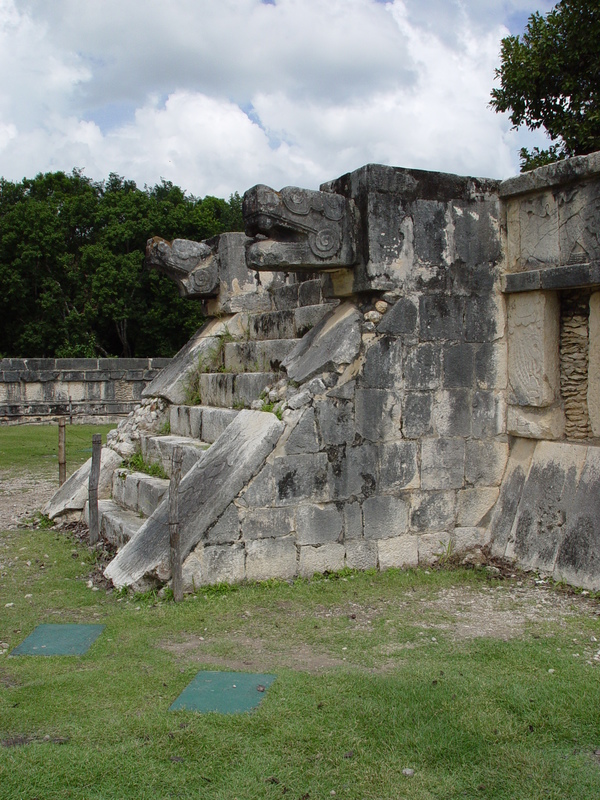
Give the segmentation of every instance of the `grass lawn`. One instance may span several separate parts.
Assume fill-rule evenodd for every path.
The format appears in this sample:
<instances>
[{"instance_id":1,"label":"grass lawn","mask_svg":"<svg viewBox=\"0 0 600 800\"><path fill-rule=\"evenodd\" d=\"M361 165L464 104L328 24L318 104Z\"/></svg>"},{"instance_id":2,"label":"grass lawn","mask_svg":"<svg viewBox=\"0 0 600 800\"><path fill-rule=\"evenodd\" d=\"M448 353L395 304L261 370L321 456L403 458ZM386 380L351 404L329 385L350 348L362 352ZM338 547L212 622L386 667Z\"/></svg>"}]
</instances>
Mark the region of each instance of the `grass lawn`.
<instances>
[{"instance_id":1,"label":"grass lawn","mask_svg":"<svg viewBox=\"0 0 600 800\"><path fill-rule=\"evenodd\" d=\"M12 473L26 470L37 475L53 476L58 474L58 424L26 424L24 425L0 426L0 472L10 469ZM67 474L70 474L91 456L91 441L93 433L101 433L105 443L107 432L117 425L66 425L66 444Z\"/></svg>"},{"instance_id":2,"label":"grass lawn","mask_svg":"<svg viewBox=\"0 0 600 800\"><path fill-rule=\"evenodd\" d=\"M600 797L600 660L600 606L597 600L534 585L530 578L503 580L483 570L350 573L326 579L203 590L177 605L152 595L130 596L87 586L95 555L70 534L53 530L22 530L0 534L0 796L5 800L193 798L250 800L254 798L380 800L447 798L583 800ZM167 711L170 705L201 668L275 673L277 677L255 712L235 716ZM106 629L84 657L15 657L8 655L40 622L103 623Z\"/></svg>"}]
</instances>

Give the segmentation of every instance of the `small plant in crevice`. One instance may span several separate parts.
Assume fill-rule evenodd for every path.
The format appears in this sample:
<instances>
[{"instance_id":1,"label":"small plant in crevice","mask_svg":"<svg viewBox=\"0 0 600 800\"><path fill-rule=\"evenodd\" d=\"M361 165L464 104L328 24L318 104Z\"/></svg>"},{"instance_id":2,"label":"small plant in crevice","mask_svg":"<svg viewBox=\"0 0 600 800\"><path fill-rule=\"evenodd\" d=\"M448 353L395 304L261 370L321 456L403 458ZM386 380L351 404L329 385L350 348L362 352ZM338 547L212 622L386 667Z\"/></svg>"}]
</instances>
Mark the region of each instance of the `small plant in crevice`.
<instances>
[{"instance_id":1,"label":"small plant in crevice","mask_svg":"<svg viewBox=\"0 0 600 800\"><path fill-rule=\"evenodd\" d=\"M155 463L149 463L145 461L141 453L136 453L129 458L125 463L125 466L132 471L141 472L157 478L167 479L168 475L161 464Z\"/></svg>"}]
</instances>

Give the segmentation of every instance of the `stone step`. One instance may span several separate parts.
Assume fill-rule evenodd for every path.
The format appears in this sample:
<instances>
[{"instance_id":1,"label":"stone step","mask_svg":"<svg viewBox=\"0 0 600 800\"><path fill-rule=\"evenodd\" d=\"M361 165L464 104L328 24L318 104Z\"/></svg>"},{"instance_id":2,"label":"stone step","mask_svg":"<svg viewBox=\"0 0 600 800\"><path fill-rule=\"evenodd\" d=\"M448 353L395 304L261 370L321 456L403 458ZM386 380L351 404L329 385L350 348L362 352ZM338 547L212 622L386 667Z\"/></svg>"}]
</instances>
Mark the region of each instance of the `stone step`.
<instances>
[{"instance_id":1,"label":"stone step","mask_svg":"<svg viewBox=\"0 0 600 800\"><path fill-rule=\"evenodd\" d=\"M259 398L265 387L274 383L279 379L279 375L271 372L255 372L251 373L205 373L200 376L200 394L203 405L225 408L249 408L252 402Z\"/></svg>"},{"instance_id":2,"label":"stone step","mask_svg":"<svg viewBox=\"0 0 600 800\"><path fill-rule=\"evenodd\" d=\"M177 444L181 447L183 456L181 473L183 477L195 464L209 447L208 443L186 437L170 435L166 436L158 436L141 434L140 439L142 457L146 463L160 464L167 475L171 475L171 468L173 449Z\"/></svg>"},{"instance_id":3,"label":"stone step","mask_svg":"<svg viewBox=\"0 0 600 800\"><path fill-rule=\"evenodd\" d=\"M279 286L272 290L273 301L276 310L292 309L301 306L318 305L322 303L321 279L317 278L303 281L291 284L286 284Z\"/></svg>"},{"instance_id":4,"label":"stone step","mask_svg":"<svg viewBox=\"0 0 600 800\"><path fill-rule=\"evenodd\" d=\"M133 512L147 517L151 515L169 489L169 480L162 478L158 478L139 472L133 472L123 468L115 470L113 475L112 488L112 499L120 506Z\"/></svg>"},{"instance_id":5,"label":"stone step","mask_svg":"<svg viewBox=\"0 0 600 800\"><path fill-rule=\"evenodd\" d=\"M218 438L237 415L239 411L234 409L206 406L172 405L170 409L170 431L172 435L194 438L206 443L212 444Z\"/></svg>"},{"instance_id":6,"label":"stone step","mask_svg":"<svg viewBox=\"0 0 600 800\"><path fill-rule=\"evenodd\" d=\"M338 304L335 303L322 303L324 304L304 306L293 309L258 314L250 316L248 320L248 336L250 340L268 340L301 338Z\"/></svg>"},{"instance_id":7,"label":"stone step","mask_svg":"<svg viewBox=\"0 0 600 800\"><path fill-rule=\"evenodd\" d=\"M300 340L296 339L276 339L274 340L266 340L242 342L231 342L226 344L224 348L224 368L228 371L236 373L247 372L278 372L282 361L293 349Z\"/></svg>"},{"instance_id":8,"label":"stone step","mask_svg":"<svg viewBox=\"0 0 600 800\"><path fill-rule=\"evenodd\" d=\"M112 500L99 500L98 505L98 513L100 525L100 537L119 548L133 538L146 520L137 513L122 507ZM89 506L87 502L84 509L84 520L89 526Z\"/></svg>"}]
</instances>

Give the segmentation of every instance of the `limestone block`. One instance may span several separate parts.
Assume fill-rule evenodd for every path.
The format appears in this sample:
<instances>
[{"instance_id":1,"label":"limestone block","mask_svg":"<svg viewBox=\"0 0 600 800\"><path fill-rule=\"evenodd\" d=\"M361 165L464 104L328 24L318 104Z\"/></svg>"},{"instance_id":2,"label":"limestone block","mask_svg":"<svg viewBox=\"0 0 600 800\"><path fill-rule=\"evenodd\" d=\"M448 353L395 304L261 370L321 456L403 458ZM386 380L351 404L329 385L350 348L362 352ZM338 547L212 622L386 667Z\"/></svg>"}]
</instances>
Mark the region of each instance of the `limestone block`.
<instances>
[{"instance_id":1,"label":"limestone block","mask_svg":"<svg viewBox=\"0 0 600 800\"><path fill-rule=\"evenodd\" d=\"M85 382L81 381L69 381L68 384L68 395L71 402L80 402L86 399L86 386Z\"/></svg>"},{"instance_id":2,"label":"limestone block","mask_svg":"<svg viewBox=\"0 0 600 800\"><path fill-rule=\"evenodd\" d=\"M195 438L200 438L205 442L211 443L215 442L228 426L235 418L239 412L237 410L221 408L202 407L201 414L201 420L202 428L201 435ZM190 427L195 430L194 413L198 413L200 407L190 408Z\"/></svg>"},{"instance_id":3,"label":"limestone block","mask_svg":"<svg viewBox=\"0 0 600 800\"><path fill-rule=\"evenodd\" d=\"M523 488L506 550L506 556L510 558L516 557L523 568L539 569L551 575L559 548L563 541L565 524L569 518L577 492L577 487L587 454L588 447L571 443L539 442L535 450L529 472Z\"/></svg>"},{"instance_id":4,"label":"limestone block","mask_svg":"<svg viewBox=\"0 0 600 800\"><path fill-rule=\"evenodd\" d=\"M600 482L600 447L588 447L586 454L586 458L572 503L567 511L566 521L562 528L563 538L558 550L553 575L556 581L563 579L574 585L593 591L600 591L600 493L598 489Z\"/></svg>"},{"instance_id":5,"label":"limestone block","mask_svg":"<svg viewBox=\"0 0 600 800\"><path fill-rule=\"evenodd\" d=\"M146 516L150 516L158 506L164 496L168 491L168 483L166 480L145 475L138 482L138 510Z\"/></svg>"},{"instance_id":6,"label":"limestone block","mask_svg":"<svg viewBox=\"0 0 600 800\"><path fill-rule=\"evenodd\" d=\"M333 504L322 505L318 504L307 504L298 506L296 514L296 526L297 542L301 545L316 545L339 540L341 535L343 526L342 516L337 507Z\"/></svg>"},{"instance_id":7,"label":"limestone block","mask_svg":"<svg viewBox=\"0 0 600 800\"><path fill-rule=\"evenodd\" d=\"M275 488L272 465L267 463L250 483L245 491L236 501L237 506L245 508L250 507L265 507L270 505L275 502Z\"/></svg>"},{"instance_id":8,"label":"limestone block","mask_svg":"<svg viewBox=\"0 0 600 800\"><path fill-rule=\"evenodd\" d=\"M506 205L506 257L507 271L512 273L521 269L520 262L521 255L520 234L520 198L507 200Z\"/></svg>"},{"instance_id":9,"label":"limestone block","mask_svg":"<svg viewBox=\"0 0 600 800\"><path fill-rule=\"evenodd\" d=\"M23 382L24 396L23 400L28 403L38 402L44 400L44 388L42 384L35 382Z\"/></svg>"},{"instance_id":10,"label":"limestone block","mask_svg":"<svg viewBox=\"0 0 600 800\"><path fill-rule=\"evenodd\" d=\"M484 527L458 527L454 529L452 539L454 552L461 554L478 547L483 547L487 541L487 529Z\"/></svg>"},{"instance_id":11,"label":"limestone block","mask_svg":"<svg viewBox=\"0 0 600 800\"><path fill-rule=\"evenodd\" d=\"M410 499L411 503L410 526L412 530L425 532L449 530L454 525L455 509L455 491L437 491L421 492L417 491L412 493Z\"/></svg>"},{"instance_id":12,"label":"limestone block","mask_svg":"<svg viewBox=\"0 0 600 800\"><path fill-rule=\"evenodd\" d=\"M344 530L344 540L347 542L351 540L361 539L363 535L363 525L362 508L358 502L350 502L344 504L343 508Z\"/></svg>"},{"instance_id":13,"label":"limestone block","mask_svg":"<svg viewBox=\"0 0 600 800\"><path fill-rule=\"evenodd\" d=\"M294 510L289 508L251 508L242 515L242 536L245 541L267 538L275 538L287 536L295 530L295 521Z\"/></svg>"},{"instance_id":14,"label":"limestone block","mask_svg":"<svg viewBox=\"0 0 600 800\"><path fill-rule=\"evenodd\" d=\"M270 578L289 579L293 578L298 572L297 551L295 543L292 537L286 537L277 539L257 539L246 544L246 580L251 581L266 580Z\"/></svg>"},{"instance_id":15,"label":"limestone block","mask_svg":"<svg viewBox=\"0 0 600 800\"><path fill-rule=\"evenodd\" d=\"M561 191L559 198L559 216L560 222L559 231L560 263L569 264L598 261L600 257L599 231L598 224L598 210L600 206L600 185L597 179L582 184L574 188L570 187Z\"/></svg>"},{"instance_id":16,"label":"limestone block","mask_svg":"<svg viewBox=\"0 0 600 800\"><path fill-rule=\"evenodd\" d=\"M385 443L378 446L379 477L378 484L382 491L391 490L414 488L419 486L419 474L417 460L417 444L412 441L402 441Z\"/></svg>"},{"instance_id":17,"label":"limestone block","mask_svg":"<svg viewBox=\"0 0 600 800\"><path fill-rule=\"evenodd\" d=\"M378 561L380 570L392 568L413 567L417 566L419 561L418 552L418 537L410 534L388 539L377 541L378 555Z\"/></svg>"},{"instance_id":18,"label":"limestone block","mask_svg":"<svg viewBox=\"0 0 600 800\"><path fill-rule=\"evenodd\" d=\"M389 336L383 336L375 341L366 351L363 372L363 381L365 386L371 388L393 388L402 385L402 341Z\"/></svg>"},{"instance_id":19,"label":"limestone block","mask_svg":"<svg viewBox=\"0 0 600 800\"><path fill-rule=\"evenodd\" d=\"M232 502L217 521L210 529L207 533L207 543L212 544L223 544L236 542L240 537L240 525L237 507Z\"/></svg>"},{"instance_id":20,"label":"limestone block","mask_svg":"<svg viewBox=\"0 0 600 800\"><path fill-rule=\"evenodd\" d=\"M559 218L557 202L551 190L523 198L519 202L520 246L519 265L521 269L532 269L544 266L558 265L560 261L559 240Z\"/></svg>"},{"instance_id":21,"label":"limestone block","mask_svg":"<svg viewBox=\"0 0 600 800\"><path fill-rule=\"evenodd\" d=\"M470 488L462 489L457 492L457 513L456 524L460 527L469 528L479 526L491 511L498 498L500 489L497 487L485 487Z\"/></svg>"},{"instance_id":22,"label":"limestone block","mask_svg":"<svg viewBox=\"0 0 600 800\"><path fill-rule=\"evenodd\" d=\"M201 541L205 533L260 469L283 432L284 425L272 414L242 410L231 424L226 435L206 451L181 481L179 515L182 552L186 555ZM155 512L108 566L105 573L117 586L130 585L145 575L161 569L169 560L168 501L166 497Z\"/></svg>"},{"instance_id":23,"label":"limestone block","mask_svg":"<svg viewBox=\"0 0 600 800\"><path fill-rule=\"evenodd\" d=\"M559 362L559 329L560 325L558 296L556 293L536 291L509 295L508 303L508 356L509 402L515 405L541 407L552 405L558 398L560 389Z\"/></svg>"},{"instance_id":24,"label":"limestone block","mask_svg":"<svg viewBox=\"0 0 600 800\"><path fill-rule=\"evenodd\" d=\"M506 389L508 382L508 350L506 342L498 343L485 343L480 345L477 350L475 356L475 375L478 388L485 390L502 389Z\"/></svg>"},{"instance_id":25,"label":"limestone block","mask_svg":"<svg viewBox=\"0 0 600 800\"><path fill-rule=\"evenodd\" d=\"M401 297L386 314L377 327L378 332L394 335L412 334L416 333L418 318L418 302L407 297Z\"/></svg>"},{"instance_id":26,"label":"limestone block","mask_svg":"<svg viewBox=\"0 0 600 800\"><path fill-rule=\"evenodd\" d=\"M285 443L285 451L286 455L291 455L305 453L316 453L319 449L319 444L316 425L315 412L313 408L307 408L301 415L299 419Z\"/></svg>"},{"instance_id":27,"label":"limestone block","mask_svg":"<svg viewBox=\"0 0 600 800\"><path fill-rule=\"evenodd\" d=\"M304 577L311 577L314 573L333 572L338 571L344 568L345 552L345 545L336 543L328 543L316 547L309 545L300 547L299 568L299 574Z\"/></svg>"},{"instance_id":28,"label":"limestone block","mask_svg":"<svg viewBox=\"0 0 600 800\"><path fill-rule=\"evenodd\" d=\"M377 447L371 444L363 444L352 447L342 447L334 452L332 447L328 449L330 457L336 456L334 462L330 465L332 482L334 487L334 498L343 499L361 495L366 496L373 494L377 487L378 458Z\"/></svg>"},{"instance_id":29,"label":"limestone block","mask_svg":"<svg viewBox=\"0 0 600 800\"><path fill-rule=\"evenodd\" d=\"M202 583L209 585L219 583L234 583L242 581L245 576L245 547L241 544L227 544L223 545L205 545L202 549L198 548L196 552L201 566Z\"/></svg>"},{"instance_id":30,"label":"limestone block","mask_svg":"<svg viewBox=\"0 0 600 800\"><path fill-rule=\"evenodd\" d=\"M474 363L475 345L470 343L451 343L444 346L442 350L443 368L443 384L444 388L471 388L474 382Z\"/></svg>"},{"instance_id":31,"label":"limestone block","mask_svg":"<svg viewBox=\"0 0 600 800\"><path fill-rule=\"evenodd\" d=\"M317 403L316 408L317 418L322 441L325 445L351 443L354 439L355 434L354 417L354 409L351 401L338 400L330 398Z\"/></svg>"},{"instance_id":32,"label":"limestone block","mask_svg":"<svg viewBox=\"0 0 600 800\"><path fill-rule=\"evenodd\" d=\"M204 584L202 572L202 563L196 551L193 551L185 560L182 566L182 579L184 592L194 592L196 588ZM198 547L200 551L202 546Z\"/></svg>"},{"instance_id":33,"label":"limestone block","mask_svg":"<svg viewBox=\"0 0 600 800\"><path fill-rule=\"evenodd\" d=\"M349 568L363 570L377 567L378 555L377 542L361 540L346 541L346 566Z\"/></svg>"},{"instance_id":34,"label":"limestone block","mask_svg":"<svg viewBox=\"0 0 600 800\"><path fill-rule=\"evenodd\" d=\"M463 333L464 299L459 296L450 296L443 294L434 294L430 295L421 295L419 301L420 341L449 340L461 340Z\"/></svg>"},{"instance_id":35,"label":"limestone block","mask_svg":"<svg viewBox=\"0 0 600 800\"><path fill-rule=\"evenodd\" d=\"M512 435L534 439L559 439L563 437L565 429L565 418L563 410L558 407L543 409L530 408L526 409L513 406L509 406L507 412L507 432Z\"/></svg>"},{"instance_id":36,"label":"limestone block","mask_svg":"<svg viewBox=\"0 0 600 800\"><path fill-rule=\"evenodd\" d=\"M528 474L536 444L535 442L527 439L517 438L511 448L509 459L501 487L498 499L493 509L489 528L489 532L492 554L496 556L504 557L516 514L523 487Z\"/></svg>"},{"instance_id":37,"label":"limestone block","mask_svg":"<svg viewBox=\"0 0 600 800\"><path fill-rule=\"evenodd\" d=\"M355 398L356 432L365 439L374 442L399 438L400 434L402 407L402 401L399 393L384 389L357 389Z\"/></svg>"},{"instance_id":38,"label":"limestone block","mask_svg":"<svg viewBox=\"0 0 600 800\"><path fill-rule=\"evenodd\" d=\"M363 504L364 536L365 540L388 539L406 533L408 526L409 507L407 501L401 498L388 495L375 495L366 499Z\"/></svg>"},{"instance_id":39,"label":"limestone block","mask_svg":"<svg viewBox=\"0 0 600 800\"><path fill-rule=\"evenodd\" d=\"M290 378L298 382L304 382L313 376L325 371L337 371L341 366L349 364L357 357L361 343L360 313L352 303L343 303L323 319L307 333L282 363Z\"/></svg>"},{"instance_id":40,"label":"limestone block","mask_svg":"<svg viewBox=\"0 0 600 800\"><path fill-rule=\"evenodd\" d=\"M508 443L499 441L472 441L466 441L465 450L465 476L467 483L477 486L500 486L508 458Z\"/></svg>"},{"instance_id":41,"label":"limestone block","mask_svg":"<svg viewBox=\"0 0 600 800\"><path fill-rule=\"evenodd\" d=\"M52 519L71 511L79 511L83 509L89 494L89 478L91 467L91 458L71 475L53 496L43 511ZM105 499L110 497L113 473L122 463L122 458L111 449L103 447L101 453L101 462L98 495L99 499Z\"/></svg>"},{"instance_id":42,"label":"limestone block","mask_svg":"<svg viewBox=\"0 0 600 800\"><path fill-rule=\"evenodd\" d=\"M473 394L471 404L472 409L471 424L471 433L474 438L489 439L506 432L506 418L507 408L504 393L488 391L478 391Z\"/></svg>"},{"instance_id":43,"label":"limestone block","mask_svg":"<svg viewBox=\"0 0 600 800\"><path fill-rule=\"evenodd\" d=\"M419 564L431 564L435 563L445 556L451 554L453 547L453 543L451 546L451 534L447 531L441 531L436 533L422 534L418 536L418 558Z\"/></svg>"},{"instance_id":44,"label":"limestone block","mask_svg":"<svg viewBox=\"0 0 600 800\"><path fill-rule=\"evenodd\" d=\"M409 349L406 356L404 367L404 380L406 389L436 389L440 384L441 359L441 348L436 344L421 344Z\"/></svg>"},{"instance_id":45,"label":"limestone block","mask_svg":"<svg viewBox=\"0 0 600 800\"><path fill-rule=\"evenodd\" d=\"M402 432L405 438L412 439L416 439L433 434L432 412L433 406L433 394L429 392L425 393L417 392L406 392L404 396L404 402L402 412Z\"/></svg>"},{"instance_id":46,"label":"limestone block","mask_svg":"<svg viewBox=\"0 0 600 800\"><path fill-rule=\"evenodd\" d=\"M452 389L436 392L433 409L433 423L438 435L444 437L468 437L471 433L471 396L467 389Z\"/></svg>"},{"instance_id":47,"label":"limestone block","mask_svg":"<svg viewBox=\"0 0 600 800\"><path fill-rule=\"evenodd\" d=\"M275 499L274 504L278 506L293 505L302 500L310 500L314 502L323 502L329 499L330 488L328 481L328 462L326 453L318 453L314 454L302 454L275 459L272 466L275 489Z\"/></svg>"},{"instance_id":48,"label":"limestone block","mask_svg":"<svg viewBox=\"0 0 600 800\"><path fill-rule=\"evenodd\" d=\"M423 441L421 451L421 485L423 489L452 489L462 488L464 481L465 453L465 442L461 439L452 439L440 438Z\"/></svg>"},{"instance_id":49,"label":"limestone block","mask_svg":"<svg viewBox=\"0 0 600 800\"><path fill-rule=\"evenodd\" d=\"M594 437L600 437L600 292L594 292L590 298L589 335L589 355L587 400L589 419L592 431Z\"/></svg>"}]
</instances>

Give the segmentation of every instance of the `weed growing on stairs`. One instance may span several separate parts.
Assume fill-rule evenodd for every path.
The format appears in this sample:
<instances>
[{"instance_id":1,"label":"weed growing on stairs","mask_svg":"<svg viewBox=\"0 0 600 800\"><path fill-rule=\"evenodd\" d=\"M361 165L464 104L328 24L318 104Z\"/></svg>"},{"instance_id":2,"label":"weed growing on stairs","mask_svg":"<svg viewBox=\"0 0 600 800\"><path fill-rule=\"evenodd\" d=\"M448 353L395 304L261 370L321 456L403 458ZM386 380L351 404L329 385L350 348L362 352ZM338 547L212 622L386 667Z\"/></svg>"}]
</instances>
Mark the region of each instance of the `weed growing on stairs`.
<instances>
[{"instance_id":1,"label":"weed growing on stairs","mask_svg":"<svg viewBox=\"0 0 600 800\"><path fill-rule=\"evenodd\" d=\"M133 471L144 473L157 478L167 479L169 477L161 464L155 463L149 463L145 461L140 453L136 453L129 458L125 463L125 466Z\"/></svg>"}]
</instances>

